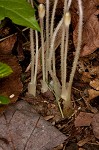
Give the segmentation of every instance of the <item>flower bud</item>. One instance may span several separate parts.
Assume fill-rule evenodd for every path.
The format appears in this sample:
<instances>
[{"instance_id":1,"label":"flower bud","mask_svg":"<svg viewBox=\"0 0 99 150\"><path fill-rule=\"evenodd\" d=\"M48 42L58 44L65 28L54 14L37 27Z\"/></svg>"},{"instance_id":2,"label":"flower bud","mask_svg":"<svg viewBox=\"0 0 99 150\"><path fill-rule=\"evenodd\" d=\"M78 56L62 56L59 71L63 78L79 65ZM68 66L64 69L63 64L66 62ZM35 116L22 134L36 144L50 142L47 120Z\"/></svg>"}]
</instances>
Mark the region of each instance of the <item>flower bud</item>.
<instances>
[{"instance_id":1,"label":"flower bud","mask_svg":"<svg viewBox=\"0 0 99 150\"><path fill-rule=\"evenodd\" d=\"M42 4L41 3L38 7L39 18L40 16L41 20L45 15L45 6Z\"/></svg>"},{"instance_id":2,"label":"flower bud","mask_svg":"<svg viewBox=\"0 0 99 150\"><path fill-rule=\"evenodd\" d=\"M64 16L64 23L67 28L70 24L71 22L71 16L70 12L66 12L66 14Z\"/></svg>"}]
</instances>

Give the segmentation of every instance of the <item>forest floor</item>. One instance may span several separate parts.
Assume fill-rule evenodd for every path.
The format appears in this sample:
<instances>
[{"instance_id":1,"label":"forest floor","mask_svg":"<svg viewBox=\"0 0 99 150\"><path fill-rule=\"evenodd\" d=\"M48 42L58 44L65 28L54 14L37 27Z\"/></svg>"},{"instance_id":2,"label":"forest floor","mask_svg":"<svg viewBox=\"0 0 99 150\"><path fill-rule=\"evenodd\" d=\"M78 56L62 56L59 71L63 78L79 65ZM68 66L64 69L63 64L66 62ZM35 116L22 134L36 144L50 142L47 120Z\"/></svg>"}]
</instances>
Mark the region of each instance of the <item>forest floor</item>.
<instances>
[{"instance_id":1,"label":"forest floor","mask_svg":"<svg viewBox=\"0 0 99 150\"><path fill-rule=\"evenodd\" d=\"M25 71L30 62L30 56L29 29L25 30L27 31L19 32L24 28L17 27L16 31L11 22L8 20L6 25L0 31L0 37L5 39L0 42L0 61L7 63L14 69L13 75L4 80L0 80L1 87L0 88L0 93L6 95L10 95L15 94L14 98L11 99L11 103L16 103L16 101L24 100L31 104L36 111L42 116L43 116L45 120L50 122L54 126L65 135L68 137L64 143L53 149L54 150L99 150L99 49L84 57L80 57L75 75L72 88L72 93L71 97L72 103L74 110L73 115L68 118L62 118L54 96L52 93L48 93L42 94L40 90L41 87L40 82L42 74L40 70L37 77L37 92L36 97L29 95L27 88L30 81L30 77L31 73L29 69L26 73ZM67 59L68 67L68 73L67 80L69 79L69 75L71 70L74 54L73 33L71 29L70 35L69 42L68 61ZM56 53L56 69L59 80L60 78L60 55L59 57L60 46L59 46ZM1 112L8 108L5 106L1 106L0 109ZM17 31L17 34L11 35ZM8 36L11 37L4 38ZM14 32L13 29L14 28Z\"/></svg>"}]
</instances>

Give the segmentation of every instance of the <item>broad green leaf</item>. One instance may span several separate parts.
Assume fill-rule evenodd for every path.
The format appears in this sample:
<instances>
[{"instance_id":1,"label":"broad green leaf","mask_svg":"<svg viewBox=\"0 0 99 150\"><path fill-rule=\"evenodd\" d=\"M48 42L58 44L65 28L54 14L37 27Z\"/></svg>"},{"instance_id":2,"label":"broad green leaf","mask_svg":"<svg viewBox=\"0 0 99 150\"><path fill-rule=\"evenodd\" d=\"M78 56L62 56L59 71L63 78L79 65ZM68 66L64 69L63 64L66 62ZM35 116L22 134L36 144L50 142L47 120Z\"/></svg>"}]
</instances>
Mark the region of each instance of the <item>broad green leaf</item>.
<instances>
[{"instance_id":1,"label":"broad green leaf","mask_svg":"<svg viewBox=\"0 0 99 150\"><path fill-rule=\"evenodd\" d=\"M34 10L28 2L25 1L27 0L0 0L0 20L4 19L6 17L10 18L14 23L20 25L29 27L36 30L40 31L39 25L38 24L35 18L34 14Z\"/></svg>"},{"instance_id":2,"label":"broad green leaf","mask_svg":"<svg viewBox=\"0 0 99 150\"><path fill-rule=\"evenodd\" d=\"M10 102L9 98L8 98L4 96L0 96L0 104L9 104Z\"/></svg>"},{"instance_id":3,"label":"broad green leaf","mask_svg":"<svg viewBox=\"0 0 99 150\"><path fill-rule=\"evenodd\" d=\"M9 75L13 72L11 68L11 67L4 63L1 63L0 61L0 78L1 78L5 77Z\"/></svg>"}]
</instances>

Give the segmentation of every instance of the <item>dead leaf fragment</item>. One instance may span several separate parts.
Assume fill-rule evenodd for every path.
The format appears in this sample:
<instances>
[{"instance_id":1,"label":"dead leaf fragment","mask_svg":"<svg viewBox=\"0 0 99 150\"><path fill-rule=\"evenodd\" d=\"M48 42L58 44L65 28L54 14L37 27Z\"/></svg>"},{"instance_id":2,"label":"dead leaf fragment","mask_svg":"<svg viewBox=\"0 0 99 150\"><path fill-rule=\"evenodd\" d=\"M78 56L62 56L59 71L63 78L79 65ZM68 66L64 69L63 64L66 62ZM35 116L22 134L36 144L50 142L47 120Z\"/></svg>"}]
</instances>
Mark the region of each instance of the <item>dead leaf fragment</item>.
<instances>
[{"instance_id":1,"label":"dead leaf fragment","mask_svg":"<svg viewBox=\"0 0 99 150\"><path fill-rule=\"evenodd\" d=\"M92 78L89 72L83 72L81 79L84 83L89 83L91 78Z\"/></svg>"},{"instance_id":2,"label":"dead leaf fragment","mask_svg":"<svg viewBox=\"0 0 99 150\"><path fill-rule=\"evenodd\" d=\"M93 115L95 115L91 113L81 112L80 113L75 120L74 125L75 123L75 127L87 126L91 126L90 125L92 121Z\"/></svg>"},{"instance_id":3,"label":"dead leaf fragment","mask_svg":"<svg viewBox=\"0 0 99 150\"><path fill-rule=\"evenodd\" d=\"M21 72L21 68L16 57L11 55L0 55L0 62L6 63L7 64L12 68L13 72L10 76L7 77L0 80L0 94L6 96L10 98L11 102L17 102L15 101L19 98L18 97L22 90L23 86L22 87L22 82L20 80Z\"/></svg>"},{"instance_id":4,"label":"dead leaf fragment","mask_svg":"<svg viewBox=\"0 0 99 150\"><path fill-rule=\"evenodd\" d=\"M88 137L84 139L79 141L77 144L80 148L81 147L89 141L90 141L90 138Z\"/></svg>"},{"instance_id":5,"label":"dead leaf fragment","mask_svg":"<svg viewBox=\"0 0 99 150\"><path fill-rule=\"evenodd\" d=\"M99 139L99 113L98 113L94 115L92 122L93 132L96 138Z\"/></svg>"},{"instance_id":6,"label":"dead leaf fragment","mask_svg":"<svg viewBox=\"0 0 99 150\"><path fill-rule=\"evenodd\" d=\"M43 118L47 121L55 117L52 115L48 116L46 116Z\"/></svg>"},{"instance_id":7,"label":"dead leaf fragment","mask_svg":"<svg viewBox=\"0 0 99 150\"><path fill-rule=\"evenodd\" d=\"M83 46L84 44L83 49L81 53L81 56L85 56L90 54L94 52L98 47L99 49L99 22L97 16L98 13L99 15L99 10L97 10L97 11L93 13L85 24L84 26L83 37Z\"/></svg>"},{"instance_id":8,"label":"dead leaf fragment","mask_svg":"<svg viewBox=\"0 0 99 150\"><path fill-rule=\"evenodd\" d=\"M12 50L17 39L17 36L15 35L12 36L6 39L1 42L0 43L0 54L11 54L12 52Z\"/></svg>"},{"instance_id":9,"label":"dead leaf fragment","mask_svg":"<svg viewBox=\"0 0 99 150\"><path fill-rule=\"evenodd\" d=\"M89 89L88 92L89 98L88 96L89 101L99 96L99 91L97 91L93 89Z\"/></svg>"},{"instance_id":10,"label":"dead leaf fragment","mask_svg":"<svg viewBox=\"0 0 99 150\"><path fill-rule=\"evenodd\" d=\"M97 16L99 13L99 11L96 6L99 5L99 0L96 0L92 1L94 0L87 1L89 0L84 0L82 1L83 7L84 16L83 19L83 34L82 41L81 56L85 56L90 54L94 52L98 47L99 49L99 20ZM78 22L78 16L79 18L77 11L78 13L78 8L77 3L78 2L74 1L72 3L71 14L72 12L72 22L74 30L73 34L73 38L75 46L75 48L77 44Z\"/></svg>"},{"instance_id":11,"label":"dead leaf fragment","mask_svg":"<svg viewBox=\"0 0 99 150\"><path fill-rule=\"evenodd\" d=\"M90 81L90 86L94 88L94 89L98 91L99 89L99 79L94 79L96 80Z\"/></svg>"},{"instance_id":12,"label":"dead leaf fragment","mask_svg":"<svg viewBox=\"0 0 99 150\"><path fill-rule=\"evenodd\" d=\"M97 66L93 66L90 68L89 69L90 75L94 75L98 77L99 79L99 65Z\"/></svg>"}]
</instances>

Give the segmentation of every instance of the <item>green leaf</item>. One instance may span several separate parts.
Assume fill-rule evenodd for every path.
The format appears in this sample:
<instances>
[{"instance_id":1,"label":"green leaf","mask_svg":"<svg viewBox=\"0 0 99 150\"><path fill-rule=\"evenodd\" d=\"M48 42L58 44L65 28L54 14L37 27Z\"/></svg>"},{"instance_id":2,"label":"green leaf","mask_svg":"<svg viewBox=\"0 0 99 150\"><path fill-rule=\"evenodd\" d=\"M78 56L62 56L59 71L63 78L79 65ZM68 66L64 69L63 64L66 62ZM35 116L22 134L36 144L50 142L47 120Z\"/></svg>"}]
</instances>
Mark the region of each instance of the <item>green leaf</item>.
<instances>
[{"instance_id":1,"label":"green leaf","mask_svg":"<svg viewBox=\"0 0 99 150\"><path fill-rule=\"evenodd\" d=\"M0 104L9 104L10 102L9 98L8 98L4 96L0 96Z\"/></svg>"},{"instance_id":2,"label":"green leaf","mask_svg":"<svg viewBox=\"0 0 99 150\"><path fill-rule=\"evenodd\" d=\"M0 61L0 78L1 78L5 77L9 75L13 72L11 68L11 67L4 63L1 63Z\"/></svg>"},{"instance_id":3,"label":"green leaf","mask_svg":"<svg viewBox=\"0 0 99 150\"><path fill-rule=\"evenodd\" d=\"M14 23L20 25L29 27L36 30L40 31L39 25L38 24L35 18L34 14L34 10L31 5L27 2L25 1L27 0L0 0L0 20L4 19L6 17L10 18Z\"/></svg>"}]
</instances>

